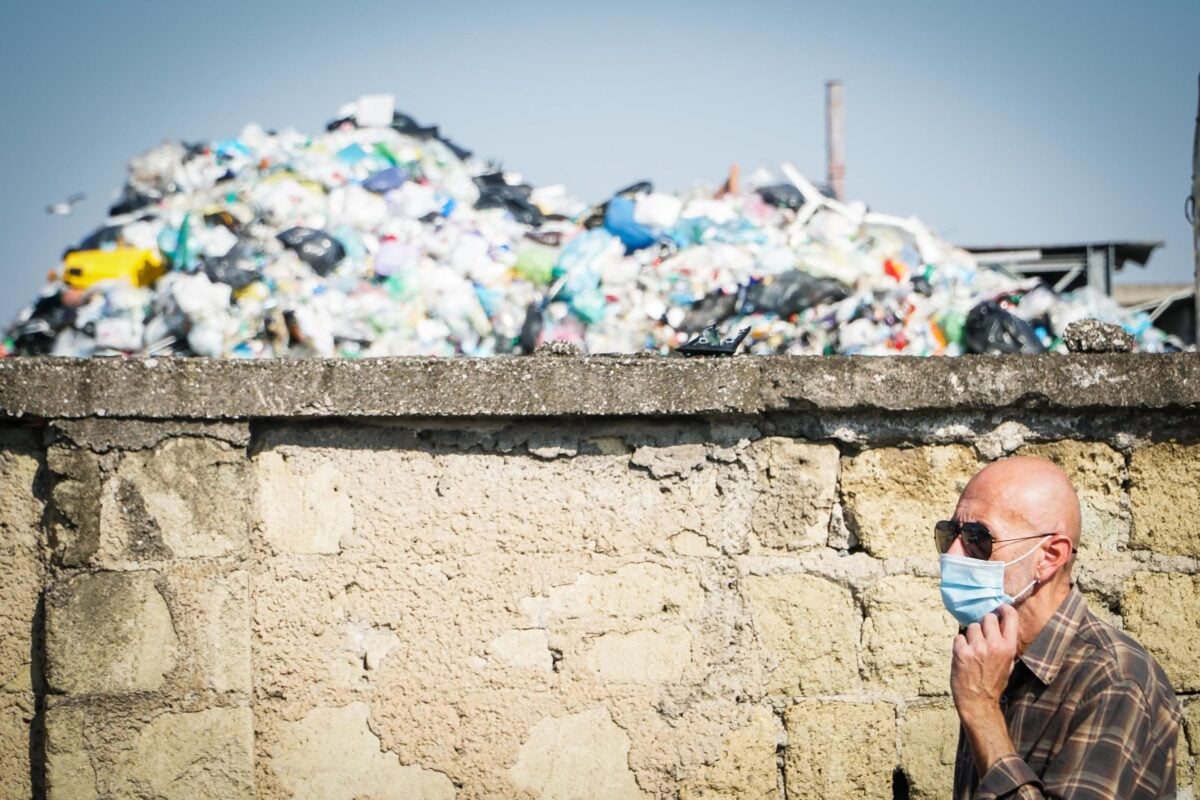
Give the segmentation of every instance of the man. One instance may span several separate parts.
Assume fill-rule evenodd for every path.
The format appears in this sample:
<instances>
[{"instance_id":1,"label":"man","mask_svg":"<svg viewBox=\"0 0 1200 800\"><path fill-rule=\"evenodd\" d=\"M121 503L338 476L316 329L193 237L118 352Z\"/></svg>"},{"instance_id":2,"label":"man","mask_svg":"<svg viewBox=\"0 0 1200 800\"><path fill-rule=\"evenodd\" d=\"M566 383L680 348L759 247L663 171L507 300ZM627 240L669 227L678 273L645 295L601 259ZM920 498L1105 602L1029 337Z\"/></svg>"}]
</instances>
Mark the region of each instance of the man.
<instances>
[{"instance_id":1,"label":"man","mask_svg":"<svg viewBox=\"0 0 1200 800\"><path fill-rule=\"evenodd\" d=\"M1072 580L1071 572L1080 535L1080 506L1066 473L1047 460L1019 456L995 462L979 472L962 492L952 521L938 523L934 534L941 557L941 591L946 607L964 627L953 643L951 691L961 725L954 783L954 798L1108 798L1130 800L1175 797L1175 752L1181 717L1177 699L1162 670L1136 641L1093 616Z\"/></svg>"}]
</instances>

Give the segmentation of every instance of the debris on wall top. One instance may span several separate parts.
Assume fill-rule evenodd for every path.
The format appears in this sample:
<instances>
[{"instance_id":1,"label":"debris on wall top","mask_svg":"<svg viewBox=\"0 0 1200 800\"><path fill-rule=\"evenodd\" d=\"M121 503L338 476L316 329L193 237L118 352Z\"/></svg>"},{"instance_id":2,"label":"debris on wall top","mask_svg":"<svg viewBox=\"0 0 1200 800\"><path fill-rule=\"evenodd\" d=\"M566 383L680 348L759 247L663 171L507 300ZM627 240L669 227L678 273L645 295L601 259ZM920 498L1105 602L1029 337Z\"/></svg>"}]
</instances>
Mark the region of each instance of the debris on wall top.
<instances>
[{"instance_id":1,"label":"debris on wall top","mask_svg":"<svg viewBox=\"0 0 1200 800\"><path fill-rule=\"evenodd\" d=\"M1139 352L1180 350L1182 344L1153 327L1145 313L1127 311L1092 289L1059 295L1042 283L978 265L972 255L941 240L916 217L897 217L829 198L787 164L781 178L759 171L741 181L735 168L721 188L670 194L640 180L597 205L581 204L561 186L535 187L396 110L393 96L375 94L344 106L323 132L269 131L251 123L233 138L192 143L168 141L131 159L125 186L99 229L65 252L61 269L3 334L0 355L190 355L225 358L497 355L529 353L545 342L568 342L589 353L672 352L712 324L725 336L749 327L743 350L753 354L888 354L933 355L1065 351L1062 337L1067 325L1087 317L1118 325L1131 335Z\"/></svg>"}]
</instances>

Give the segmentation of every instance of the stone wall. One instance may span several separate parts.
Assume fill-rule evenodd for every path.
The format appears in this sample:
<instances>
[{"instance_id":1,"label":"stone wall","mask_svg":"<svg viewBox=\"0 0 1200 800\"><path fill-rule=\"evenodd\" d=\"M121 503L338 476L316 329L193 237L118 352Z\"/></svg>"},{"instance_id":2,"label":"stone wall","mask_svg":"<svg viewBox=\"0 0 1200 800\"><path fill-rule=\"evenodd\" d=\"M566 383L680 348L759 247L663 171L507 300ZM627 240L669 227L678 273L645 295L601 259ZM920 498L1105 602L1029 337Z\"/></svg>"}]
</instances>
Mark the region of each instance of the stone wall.
<instances>
[{"instance_id":1,"label":"stone wall","mask_svg":"<svg viewBox=\"0 0 1200 800\"><path fill-rule=\"evenodd\" d=\"M958 725L947 691L952 621L939 604L931 531L971 474L989 460L1017 451L1050 457L1071 473L1083 498L1085 533L1076 574L1093 610L1137 636L1161 662L1184 702L1188 729L1178 748L1181 796L1195 797L1200 721L1200 357L1053 357L927 361L868 359L552 359L285 363L0 361L0 764L0 796L66 798L710 798L947 797Z\"/></svg>"}]
</instances>

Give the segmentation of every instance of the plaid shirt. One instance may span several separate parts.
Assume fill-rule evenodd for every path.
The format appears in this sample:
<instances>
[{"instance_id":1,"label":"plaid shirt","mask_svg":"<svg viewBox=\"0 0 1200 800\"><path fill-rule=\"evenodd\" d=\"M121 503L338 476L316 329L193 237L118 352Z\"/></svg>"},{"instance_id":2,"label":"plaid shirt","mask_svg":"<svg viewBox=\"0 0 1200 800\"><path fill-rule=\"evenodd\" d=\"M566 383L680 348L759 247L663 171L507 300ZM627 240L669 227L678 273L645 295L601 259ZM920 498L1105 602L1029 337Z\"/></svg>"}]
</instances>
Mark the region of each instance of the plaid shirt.
<instances>
[{"instance_id":1,"label":"plaid shirt","mask_svg":"<svg viewBox=\"0 0 1200 800\"><path fill-rule=\"evenodd\" d=\"M960 730L953 789L956 800L1003 798L1111 798L1115 800L1137 800L1176 797L1175 752L1181 716L1176 696L1161 668L1136 641L1098 619L1089 611L1081 594L1074 587L1030 647L1018 658L1001 703L1016 753L1002 758L979 779L965 734Z\"/></svg>"}]
</instances>

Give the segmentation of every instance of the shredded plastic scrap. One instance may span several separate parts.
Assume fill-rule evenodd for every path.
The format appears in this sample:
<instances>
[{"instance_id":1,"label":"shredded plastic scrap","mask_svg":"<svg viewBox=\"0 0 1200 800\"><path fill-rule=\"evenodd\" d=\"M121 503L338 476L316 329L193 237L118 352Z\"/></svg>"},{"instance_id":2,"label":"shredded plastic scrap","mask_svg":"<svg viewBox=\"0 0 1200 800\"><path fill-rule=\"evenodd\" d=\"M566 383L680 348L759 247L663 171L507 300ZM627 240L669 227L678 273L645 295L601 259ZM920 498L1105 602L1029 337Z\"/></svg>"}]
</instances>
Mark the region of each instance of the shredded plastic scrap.
<instances>
[{"instance_id":1,"label":"shredded plastic scrap","mask_svg":"<svg viewBox=\"0 0 1200 800\"><path fill-rule=\"evenodd\" d=\"M624 188L602 205L588 206L572 199L562 186L533 187L395 110L393 97L377 94L343 107L325 131L314 136L247 126L234 138L193 144L167 142L129 161L127 182L103 226L65 254L62 270L5 332L0 355L273 357L476 356L529 353L545 342L568 342L589 353L671 352L713 325L728 333L748 328L743 350L755 354L898 354L925 355L1065 351L1061 337L1068 324L1087 317L1119 325L1133 336L1138 350L1158 352L1182 347L1137 314L1090 290L1059 296L1041 282L978 266L970 254L939 239L920 220L881 214L830 199L786 164L783 183L760 171L739 191L735 177L717 192L662 193L645 181Z\"/></svg>"}]
</instances>

